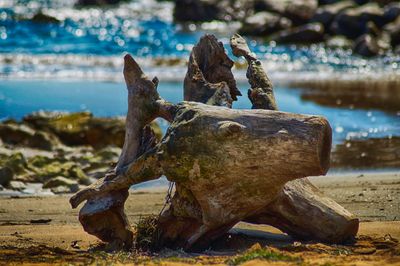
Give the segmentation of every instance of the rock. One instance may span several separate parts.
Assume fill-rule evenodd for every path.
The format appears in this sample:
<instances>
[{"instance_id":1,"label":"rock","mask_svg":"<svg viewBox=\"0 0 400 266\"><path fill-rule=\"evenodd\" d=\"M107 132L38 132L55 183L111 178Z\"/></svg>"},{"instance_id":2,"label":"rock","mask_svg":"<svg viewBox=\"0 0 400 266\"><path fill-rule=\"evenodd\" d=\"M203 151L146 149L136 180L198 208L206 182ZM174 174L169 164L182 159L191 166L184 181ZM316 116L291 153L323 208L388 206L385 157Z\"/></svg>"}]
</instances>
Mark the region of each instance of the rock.
<instances>
[{"instance_id":1,"label":"rock","mask_svg":"<svg viewBox=\"0 0 400 266\"><path fill-rule=\"evenodd\" d=\"M55 23L53 24L61 23L59 22L61 21L54 17L44 13L41 11L40 11L34 15L31 20L32 22L41 23Z\"/></svg>"},{"instance_id":2,"label":"rock","mask_svg":"<svg viewBox=\"0 0 400 266\"><path fill-rule=\"evenodd\" d=\"M75 192L79 190L79 185L77 181L66 178L62 176L59 176L52 178L44 183L43 188L52 188L66 187L68 190L68 192ZM53 190L51 191L55 193Z\"/></svg>"},{"instance_id":3,"label":"rock","mask_svg":"<svg viewBox=\"0 0 400 266\"><path fill-rule=\"evenodd\" d=\"M65 162L63 163L58 161L54 161L50 163L39 167L34 167L32 164L32 169L35 173L35 182L45 182L51 178L58 176L63 176L75 180L80 183L87 185L91 183L89 178L82 170L79 165L73 162Z\"/></svg>"},{"instance_id":4,"label":"rock","mask_svg":"<svg viewBox=\"0 0 400 266\"><path fill-rule=\"evenodd\" d=\"M394 21L400 16L400 3L398 2L392 2L384 7L384 18L387 23Z\"/></svg>"},{"instance_id":5,"label":"rock","mask_svg":"<svg viewBox=\"0 0 400 266\"><path fill-rule=\"evenodd\" d=\"M6 167L10 168L15 174L22 174L26 172L27 164L27 163L23 155L24 154L17 152L19 153L15 153L10 156L6 157L6 158L1 160L1 164Z\"/></svg>"},{"instance_id":6,"label":"rock","mask_svg":"<svg viewBox=\"0 0 400 266\"><path fill-rule=\"evenodd\" d=\"M273 13L265 11L255 14L245 19L240 30L239 31L243 34L248 35L261 36L270 34L279 30L287 29L291 27L292 23L289 19Z\"/></svg>"},{"instance_id":7,"label":"rock","mask_svg":"<svg viewBox=\"0 0 400 266\"><path fill-rule=\"evenodd\" d=\"M7 187L10 189L20 191L24 190L26 187L25 183L24 183L20 181L10 181Z\"/></svg>"},{"instance_id":8,"label":"rock","mask_svg":"<svg viewBox=\"0 0 400 266\"><path fill-rule=\"evenodd\" d=\"M389 41L390 43L390 37L386 34L380 32L372 22L368 22L368 32L357 39L354 44L353 51L356 53L365 57L370 57L378 55L383 53L390 48Z\"/></svg>"},{"instance_id":9,"label":"rock","mask_svg":"<svg viewBox=\"0 0 400 266\"><path fill-rule=\"evenodd\" d=\"M49 189L55 194L62 194L73 193L77 191L75 189L71 191L71 189L69 187L65 186L59 186Z\"/></svg>"},{"instance_id":10,"label":"rock","mask_svg":"<svg viewBox=\"0 0 400 266\"><path fill-rule=\"evenodd\" d=\"M55 147L59 146L59 142L57 138L51 134L41 131L34 130L31 128L25 125L10 123L5 124L0 124L0 137L4 143L11 145L22 146L46 150L51 150Z\"/></svg>"},{"instance_id":11,"label":"rock","mask_svg":"<svg viewBox=\"0 0 400 266\"><path fill-rule=\"evenodd\" d=\"M125 1L123 0L78 0L76 4L76 6L80 7L91 6L97 6L114 5L118 4Z\"/></svg>"},{"instance_id":12,"label":"rock","mask_svg":"<svg viewBox=\"0 0 400 266\"><path fill-rule=\"evenodd\" d=\"M0 185L5 186L7 186L12 179L13 179L14 175L14 173L11 168L7 167L3 167L1 168L0 169Z\"/></svg>"},{"instance_id":13,"label":"rock","mask_svg":"<svg viewBox=\"0 0 400 266\"><path fill-rule=\"evenodd\" d=\"M353 51L358 54L365 57L372 57L377 55L381 52L376 39L375 38L375 37L370 34L364 34L357 39L354 44Z\"/></svg>"},{"instance_id":14,"label":"rock","mask_svg":"<svg viewBox=\"0 0 400 266\"><path fill-rule=\"evenodd\" d=\"M219 19L221 11L217 5L216 1L187 0L176 0L174 9L173 14L175 21L190 21L197 22L210 21L214 20Z\"/></svg>"},{"instance_id":15,"label":"rock","mask_svg":"<svg viewBox=\"0 0 400 266\"><path fill-rule=\"evenodd\" d=\"M81 145L89 145L96 148L100 148L110 145L114 145L122 147L125 132L124 125L124 120L119 118L97 118L88 112L73 113L37 112L24 117L23 121L35 129L50 132L56 135L64 144L72 146Z\"/></svg>"},{"instance_id":16,"label":"rock","mask_svg":"<svg viewBox=\"0 0 400 266\"><path fill-rule=\"evenodd\" d=\"M2 124L9 124L18 125L18 123L15 119L9 118L8 118L4 120L3 119Z\"/></svg>"},{"instance_id":17,"label":"rock","mask_svg":"<svg viewBox=\"0 0 400 266\"><path fill-rule=\"evenodd\" d=\"M341 1L342 0L319 0L318 2L318 6L327 5L334 4Z\"/></svg>"},{"instance_id":18,"label":"rock","mask_svg":"<svg viewBox=\"0 0 400 266\"><path fill-rule=\"evenodd\" d=\"M89 145L95 148L101 148L112 145L122 147L125 133L125 122L123 118L102 118L94 117L90 112L70 113L48 112L38 112L25 116L21 123L12 120L6 121L0 124L0 138L4 144L40 149L51 151L62 147L62 143L69 146L85 145ZM157 139L161 139L163 134L157 122L152 122L151 127L156 135Z\"/></svg>"},{"instance_id":19,"label":"rock","mask_svg":"<svg viewBox=\"0 0 400 266\"><path fill-rule=\"evenodd\" d=\"M278 43L284 44L293 43L298 43L303 44L320 42L324 40L324 26L320 23L312 23L290 29L280 31L272 35L267 39L275 41Z\"/></svg>"},{"instance_id":20,"label":"rock","mask_svg":"<svg viewBox=\"0 0 400 266\"><path fill-rule=\"evenodd\" d=\"M390 37L390 41L392 46L395 47L400 44L400 17L393 22L386 25L385 24L384 31L388 33Z\"/></svg>"},{"instance_id":21,"label":"rock","mask_svg":"<svg viewBox=\"0 0 400 266\"><path fill-rule=\"evenodd\" d=\"M352 1L341 1L339 2L319 7L316 11L314 15L311 19L311 22L318 22L324 25L325 28L329 28L336 15L340 13L342 11L348 8L356 6L354 5L356 4Z\"/></svg>"},{"instance_id":22,"label":"rock","mask_svg":"<svg viewBox=\"0 0 400 266\"><path fill-rule=\"evenodd\" d=\"M69 169L68 170L69 175L73 178L77 179L79 183L84 185L88 185L92 183L90 179L82 170L77 164Z\"/></svg>"},{"instance_id":23,"label":"rock","mask_svg":"<svg viewBox=\"0 0 400 266\"><path fill-rule=\"evenodd\" d=\"M44 156L38 155L37 155L28 159L28 167L36 167L41 168L57 160L60 161L62 161L62 159L56 159Z\"/></svg>"},{"instance_id":24,"label":"rock","mask_svg":"<svg viewBox=\"0 0 400 266\"><path fill-rule=\"evenodd\" d=\"M269 11L278 13L292 20L296 24L301 24L306 22L311 19L314 15L317 9L318 5L318 0L284 0L286 1L278 0L256 0L254 6L255 12L262 11Z\"/></svg>"},{"instance_id":25,"label":"rock","mask_svg":"<svg viewBox=\"0 0 400 266\"><path fill-rule=\"evenodd\" d=\"M343 36L337 35L339 36L334 36L328 39L326 42L327 47L334 48L348 49L353 47L353 42L349 39Z\"/></svg>"},{"instance_id":26,"label":"rock","mask_svg":"<svg viewBox=\"0 0 400 266\"><path fill-rule=\"evenodd\" d=\"M107 162L115 162L118 160L121 149L113 147L106 147L101 150L97 151L95 155L101 158L102 161Z\"/></svg>"},{"instance_id":27,"label":"rock","mask_svg":"<svg viewBox=\"0 0 400 266\"><path fill-rule=\"evenodd\" d=\"M374 3L370 3L365 5L353 8L346 9L336 16L332 24L331 29L334 33L339 35L343 35L350 38L356 38L364 34L368 31L367 24L370 21L375 23L379 27L385 24L384 13L382 8L380 8L378 4Z\"/></svg>"},{"instance_id":28,"label":"rock","mask_svg":"<svg viewBox=\"0 0 400 266\"><path fill-rule=\"evenodd\" d=\"M245 19L244 18L251 14L252 10L252 1L240 0L224 0L220 1L216 0L175 0L175 5L173 14L175 21L186 22L184 21L200 22L216 20L228 21Z\"/></svg>"}]
</instances>

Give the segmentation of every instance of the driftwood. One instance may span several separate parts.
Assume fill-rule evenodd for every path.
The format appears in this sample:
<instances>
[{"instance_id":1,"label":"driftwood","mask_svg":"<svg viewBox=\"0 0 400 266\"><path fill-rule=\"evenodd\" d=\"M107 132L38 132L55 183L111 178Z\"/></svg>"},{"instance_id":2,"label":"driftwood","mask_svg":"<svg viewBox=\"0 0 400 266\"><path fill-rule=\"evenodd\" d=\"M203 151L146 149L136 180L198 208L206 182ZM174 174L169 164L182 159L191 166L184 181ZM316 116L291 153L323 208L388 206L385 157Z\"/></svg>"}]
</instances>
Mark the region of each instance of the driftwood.
<instances>
[{"instance_id":1,"label":"driftwood","mask_svg":"<svg viewBox=\"0 0 400 266\"><path fill-rule=\"evenodd\" d=\"M231 71L234 63L226 54L222 43L217 41L216 37L212 35L205 35L193 49L190 55L188 70L184 80L184 100L187 101L187 100L221 106L231 107L233 101L237 100L237 96L242 96L236 85L236 82Z\"/></svg>"},{"instance_id":2,"label":"driftwood","mask_svg":"<svg viewBox=\"0 0 400 266\"><path fill-rule=\"evenodd\" d=\"M308 176L325 174L329 167L331 140L331 128L324 117L285 113L277 111L272 86L259 61L250 52L244 40L238 34L232 38L231 43L235 55L244 56L250 65L247 74L251 88L248 93L255 109L273 109L269 110L235 110L228 108L239 94L231 70L233 64L215 37L206 35L193 50L184 84L185 99L202 102L184 102L174 105L162 100L157 92L158 79L149 80L131 56L125 56L124 75L128 90L128 108L125 143L117 167L104 178L73 196L70 201L74 208L87 199L78 216L86 231L119 248L131 246L132 233L123 210L129 186L164 175L177 186L170 207L159 216L157 243L159 247L182 247L186 249L205 247L213 240L226 232L239 221L271 224L295 236L333 242L342 242L354 236L357 231L358 221L336 203L321 196L306 179L290 185L296 179ZM157 117L162 117L171 123L162 141L157 144L148 124ZM312 224L307 228L307 220Z\"/></svg>"},{"instance_id":3,"label":"driftwood","mask_svg":"<svg viewBox=\"0 0 400 266\"><path fill-rule=\"evenodd\" d=\"M306 177L302 179L296 180L287 183L278 195L277 198L257 214L245 219L246 222L261 224L268 224L276 227L294 237L304 239L312 239L327 242L339 243L351 239L357 234L359 223L358 219L334 201L324 196L322 192L310 182ZM235 56L243 56L249 64L247 74L251 88L248 92L248 95L253 104L253 109L262 109L277 110L277 105L273 93L273 87L271 81L269 80L260 63L250 51L245 41L238 35L231 37L231 46Z\"/></svg>"}]
</instances>

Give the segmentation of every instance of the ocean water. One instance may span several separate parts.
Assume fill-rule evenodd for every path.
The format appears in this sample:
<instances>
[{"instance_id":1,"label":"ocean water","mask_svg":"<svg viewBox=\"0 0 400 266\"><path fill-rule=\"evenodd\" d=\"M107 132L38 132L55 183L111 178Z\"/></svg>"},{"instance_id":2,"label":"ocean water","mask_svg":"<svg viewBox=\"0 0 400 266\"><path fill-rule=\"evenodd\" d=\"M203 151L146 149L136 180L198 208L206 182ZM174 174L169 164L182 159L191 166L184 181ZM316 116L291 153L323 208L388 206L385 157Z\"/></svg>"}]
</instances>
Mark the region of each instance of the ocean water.
<instances>
[{"instance_id":1,"label":"ocean water","mask_svg":"<svg viewBox=\"0 0 400 266\"><path fill-rule=\"evenodd\" d=\"M20 119L26 114L34 111L43 110L70 111L91 111L97 116L125 116L127 108L127 91L123 82L115 82L51 81L25 81L11 81L7 80L0 82L0 119L11 118ZM324 107L309 101L301 100L301 90L296 90L283 87L276 87L275 94L279 109L283 111L298 113L323 115L328 119L333 129L333 140L334 144L342 143L345 139L395 136L400 134L400 116L395 113L388 113L377 110L362 110L343 108ZM178 82L160 82L158 89L159 93L165 99L171 102L176 103L183 100L183 93L182 84ZM250 109L251 105L246 95L249 85L245 83L238 83L243 95L232 107L240 109ZM158 120L164 132L168 125L164 120Z\"/></svg>"},{"instance_id":2,"label":"ocean water","mask_svg":"<svg viewBox=\"0 0 400 266\"><path fill-rule=\"evenodd\" d=\"M37 78L70 79L115 80L115 74L119 72L122 55L129 52L147 67L166 79L181 79L184 66L185 62L193 46L204 33L213 33L228 47L229 37L239 28L237 23L210 22L199 25L192 24L180 25L174 23L172 17L173 3L153 0L134 0L116 7L104 9L98 8L74 8L74 0L33 1L27 0L0 0L0 78L23 78L28 79ZM352 54L351 50L341 49L331 49L319 44L308 47L301 47L293 45L279 46L272 42L267 43L262 39L248 39L250 45L260 58L272 76L283 76L275 74L290 73L283 78L289 79L305 72L316 72L326 75L333 72L339 72L345 74L391 72L399 73L400 69L400 55L389 53L384 56L367 60ZM61 23L39 23L30 19L39 11L58 19ZM182 61L173 67L156 68L154 59L182 59Z\"/></svg>"},{"instance_id":3,"label":"ocean water","mask_svg":"<svg viewBox=\"0 0 400 266\"><path fill-rule=\"evenodd\" d=\"M19 119L29 112L40 110L75 111L88 110L99 116L125 115L126 109L126 91L123 84L122 67L124 54L131 53L137 60L149 76L158 76L160 80L159 93L172 102L182 101L182 83L186 70L186 61L193 46L204 33L214 33L225 45L230 55L229 38L239 28L237 23L210 22L199 25L192 24L180 25L173 22L172 14L173 3L151 0L141 0L131 1L112 8L74 8L74 0L42 0L38 1L22 0L0 0L0 119L9 118ZM395 74L400 76L400 55L390 52L386 55L370 59L365 59L352 54L350 50L328 48L321 44L305 47L292 45L282 46L259 39L248 38L249 44L261 60L276 86L276 96L280 110L292 112L325 115L333 127L335 144L351 138L390 137L400 135L400 113L383 111L372 107L362 109L326 107L310 101L302 100L303 90L284 87L284 83L293 79L330 77L336 75L342 78L366 75ZM39 11L58 19L60 23L40 23L32 21L32 17ZM233 69L244 96L249 85L245 82L245 69ZM234 108L251 108L247 98L243 96L234 104ZM164 130L167 125L162 123Z\"/></svg>"}]
</instances>

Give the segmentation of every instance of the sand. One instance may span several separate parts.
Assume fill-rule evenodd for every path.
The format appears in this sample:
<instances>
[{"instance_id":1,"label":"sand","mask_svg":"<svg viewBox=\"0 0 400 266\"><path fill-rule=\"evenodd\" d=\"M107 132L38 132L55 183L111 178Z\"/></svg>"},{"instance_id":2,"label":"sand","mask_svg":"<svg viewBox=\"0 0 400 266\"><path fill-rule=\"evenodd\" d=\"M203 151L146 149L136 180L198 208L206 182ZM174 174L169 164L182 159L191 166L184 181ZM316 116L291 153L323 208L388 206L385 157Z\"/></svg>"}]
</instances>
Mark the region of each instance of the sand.
<instances>
[{"instance_id":1,"label":"sand","mask_svg":"<svg viewBox=\"0 0 400 266\"><path fill-rule=\"evenodd\" d=\"M192 254L180 252L164 251L156 255L148 256L123 252L114 254L106 253L98 240L84 232L77 219L78 210L72 210L68 204L69 195L40 197L0 197L0 264L41 263L108 263L112 262L129 263L146 263L177 264L194 263L205 264L226 263L231 258L240 254L257 243L274 248L274 251L297 257L305 264L346 265L400 265L400 248L395 239L400 239L400 173L370 173L368 174L336 174L324 177L311 177L312 181L326 193L361 219L358 242L345 246L295 241L275 228L268 226L258 226L240 223L226 236L217 241L211 249L201 254ZM126 213L133 224L141 216L158 213L163 205L166 188L154 188L132 191L126 205ZM282 265L280 261L262 260L253 260L247 265L255 265L260 262L274 265ZM284 263L299 264L298 260Z\"/></svg>"}]
</instances>

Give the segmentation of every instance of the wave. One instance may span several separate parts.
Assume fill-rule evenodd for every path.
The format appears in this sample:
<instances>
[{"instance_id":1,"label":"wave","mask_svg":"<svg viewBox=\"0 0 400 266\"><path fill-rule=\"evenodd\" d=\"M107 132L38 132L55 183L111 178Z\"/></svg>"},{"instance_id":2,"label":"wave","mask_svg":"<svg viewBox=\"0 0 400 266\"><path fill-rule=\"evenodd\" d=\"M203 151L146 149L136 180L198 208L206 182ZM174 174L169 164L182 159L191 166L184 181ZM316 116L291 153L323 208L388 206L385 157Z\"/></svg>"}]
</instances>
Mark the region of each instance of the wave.
<instances>
[{"instance_id":1,"label":"wave","mask_svg":"<svg viewBox=\"0 0 400 266\"><path fill-rule=\"evenodd\" d=\"M102 81L115 82L122 82L123 54L110 56L69 54L61 55L51 54L37 55L8 53L10 54L0 54L0 79L37 79ZM274 59L263 59L262 62L274 84L293 87L318 88L336 88L340 86L347 88L362 87L368 87L371 91L378 87L393 88L400 88L400 70L396 68L358 68L336 69L328 65L315 65L311 70L307 68L306 63L297 60L291 61L278 58ZM148 77L157 76L161 81L182 82L187 69L187 60L180 57L135 57ZM234 72L236 79L240 82L246 82L246 63L242 60L238 60L235 65Z\"/></svg>"}]
</instances>

